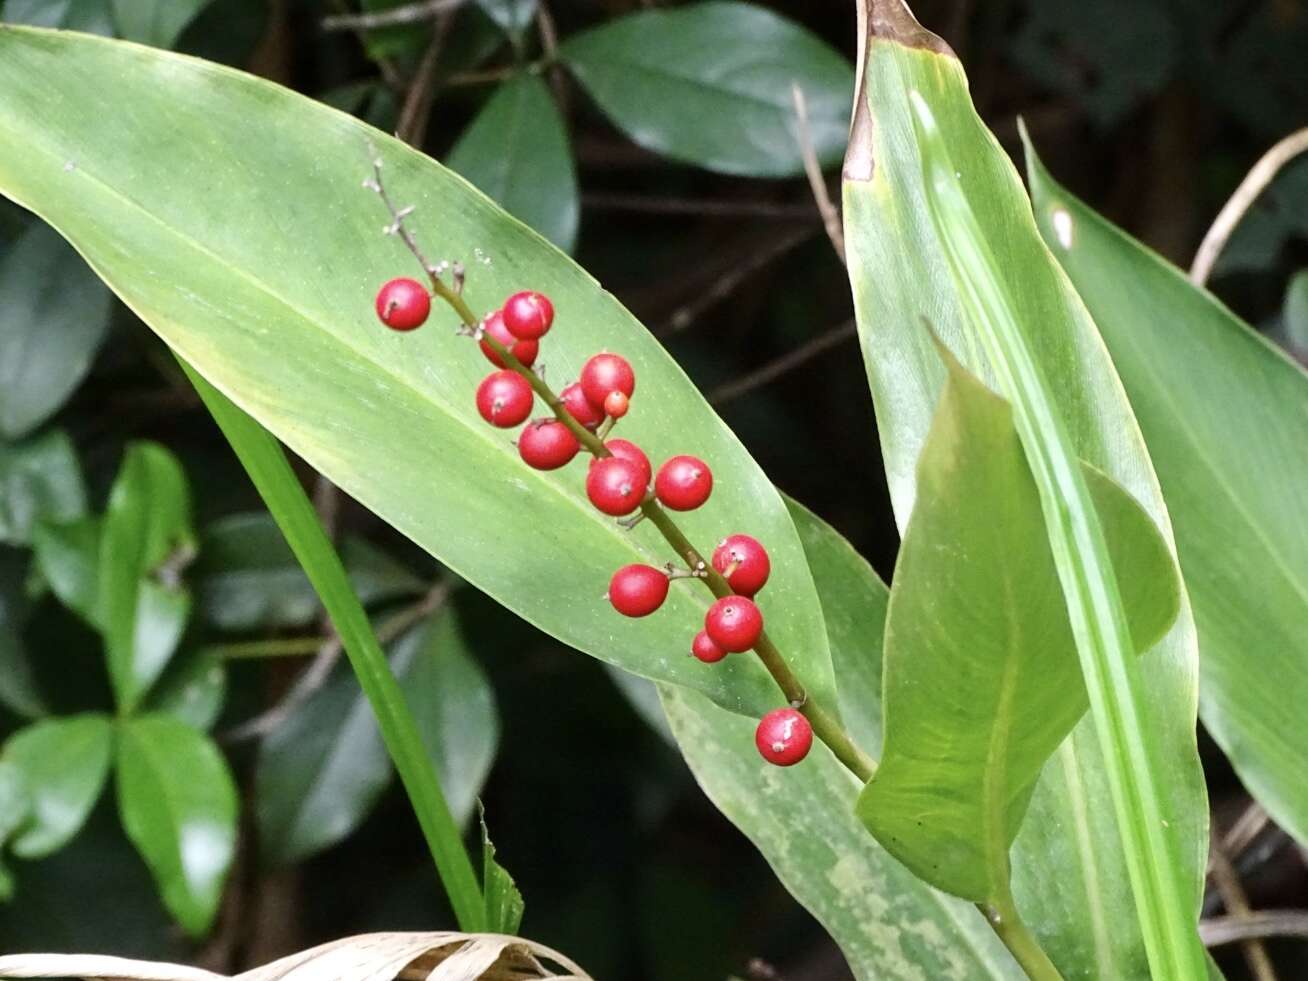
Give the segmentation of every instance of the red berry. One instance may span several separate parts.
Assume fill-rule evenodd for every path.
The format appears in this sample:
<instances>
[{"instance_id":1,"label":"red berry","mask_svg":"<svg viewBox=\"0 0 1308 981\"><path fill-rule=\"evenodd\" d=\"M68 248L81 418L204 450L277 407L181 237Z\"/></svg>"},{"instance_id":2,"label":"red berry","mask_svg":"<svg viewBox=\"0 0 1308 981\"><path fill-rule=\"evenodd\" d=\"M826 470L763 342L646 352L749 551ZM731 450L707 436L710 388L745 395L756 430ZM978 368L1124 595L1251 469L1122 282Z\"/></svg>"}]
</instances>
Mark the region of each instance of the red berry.
<instances>
[{"instance_id":1,"label":"red berry","mask_svg":"<svg viewBox=\"0 0 1308 981\"><path fill-rule=\"evenodd\" d=\"M580 377L580 383L587 398L596 406L603 406L610 394L616 391L621 393L629 398L634 393L635 383L634 371L628 361L619 355L611 353L601 353L593 356L583 366Z\"/></svg>"},{"instance_id":2,"label":"red berry","mask_svg":"<svg viewBox=\"0 0 1308 981\"><path fill-rule=\"evenodd\" d=\"M692 456L683 455L670 458L660 468L655 480L655 489L658 499L668 508L679 511L693 510L703 504L710 496L713 480L711 471L704 462Z\"/></svg>"},{"instance_id":3,"label":"red berry","mask_svg":"<svg viewBox=\"0 0 1308 981\"><path fill-rule=\"evenodd\" d=\"M430 297L425 287L414 279L401 277L391 280L383 285L377 294L375 303L377 315L384 325L398 331L409 331L421 326L428 317L430 310Z\"/></svg>"},{"instance_id":4,"label":"red berry","mask_svg":"<svg viewBox=\"0 0 1308 981\"><path fill-rule=\"evenodd\" d=\"M538 419L526 426L519 435L518 446L521 458L531 467L541 470L552 470L562 467L572 460L580 448L577 439L567 427L556 419Z\"/></svg>"},{"instance_id":5,"label":"red berry","mask_svg":"<svg viewBox=\"0 0 1308 981\"><path fill-rule=\"evenodd\" d=\"M590 466L586 482L587 495L596 508L606 514L617 517L628 515L638 507L645 493L647 484L641 482L642 473L638 463L616 457L607 457L594 460Z\"/></svg>"},{"instance_id":6,"label":"red berry","mask_svg":"<svg viewBox=\"0 0 1308 981\"><path fill-rule=\"evenodd\" d=\"M791 766L803 760L810 750L813 740L813 732L809 721L797 710L790 708L772 710L762 718L756 730L756 746L765 760L779 766Z\"/></svg>"},{"instance_id":7,"label":"red berry","mask_svg":"<svg viewBox=\"0 0 1308 981\"><path fill-rule=\"evenodd\" d=\"M668 577L662 572L648 565L634 564L619 569L612 577L607 595L616 610L629 617L642 617L651 614L660 607L666 598L669 587Z\"/></svg>"},{"instance_id":8,"label":"red berry","mask_svg":"<svg viewBox=\"0 0 1308 981\"><path fill-rule=\"evenodd\" d=\"M709 609L705 618L705 630L714 643L727 652L744 652L754 647L762 631L763 621L761 613L750 598L732 595L718 599Z\"/></svg>"},{"instance_id":9,"label":"red berry","mask_svg":"<svg viewBox=\"0 0 1308 981\"><path fill-rule=\"evenodd\" d=\"M604 445L615 457L631 461L639 466L641 474L640 486L644 488L648 486L652 478L652 469L647 456L637 445L627 440L619 438L614 438L606 441Z\"/></svg>"},{"instance_id":10,"label":"red berry","mask_svg":"<svg viewBox=\"0 0 1308 981\"><path fill-rule=\"evenodd\" d=\"M764 586L770 576L770 559L762 544L752 537L744 534L734 534L722 540L713 552L712 563L715 569L725 577L733 592L743 596L752 597Z\"/></svg>"},{"instance_id":11,"label":"red berry","mask_svg":"<svg viewBox=\"0 0 1308 981\"><path fill-rule=\"evenodd\" d=\"M583 426L592 431L596 429L603 420L604 416L600 410L587 400L582 389L579 384L574 383L565 387L560 393L560 398L569 414Z\"/></svg>"},{"instance_id":12,"label":"red berry","mask_svg":"<svg viewBox=\"0 0 1308 981\"><path fill-rule=\"evenodd\" d=\"M481 416L488 422L502 428L510 428L523 422L530 414L533 404L533 392L527 380L512 370L501 370L488 375L479 385L476 394L476 403Z\"/></svg>"},{"instance_id":13,"label":"red berry","mask_svg":"<svg viewBox=\"0 0 1308 981\"><path fill-rule=\"evenodd\" d=\"M691 650L692 655L699 660L706 663L714 663L721 660L727 656L727 652L716 644L705 631L700 631L695 637L692 643Z\"/></svg>"},{"instance_id":14,"label":"red berry","mask_svg":"<svg viewBox=\"0 0 1308 981\"><path fill-rule=\"evenodd\" d=\"M606 397L603 403L604 414L617 420L625 415L629 408L629 400L627 395L615 390Z\"/></svg>"},{"instance_id":15,"label":"red berry","mask_svg":"<svg viewBox=\"0 0 1308 981\"><path fill-rule=\"evenodd\" d=\"M525 291L510 296L505 302L503 309L504 322L510 333L521 340L537 340L547 332L552 324L554 313L552 304L548 298L541 293Z\"/></svg>"},{"instance_id":16,"label":"red berry","mask_svg":"<svg viewBox=\"0 0 1308 981\"><path fill-rule=\"evenodd\" d=\"M508 348L524 367L530 367L538 356L539 344L534 340L519 340L510 333L505 325L501 311L495 311L483 323L483 332ZM488 359L499 368L505 368L506 364L484 338L480 343L480 348Z\"/></svg>"}]
</instances>

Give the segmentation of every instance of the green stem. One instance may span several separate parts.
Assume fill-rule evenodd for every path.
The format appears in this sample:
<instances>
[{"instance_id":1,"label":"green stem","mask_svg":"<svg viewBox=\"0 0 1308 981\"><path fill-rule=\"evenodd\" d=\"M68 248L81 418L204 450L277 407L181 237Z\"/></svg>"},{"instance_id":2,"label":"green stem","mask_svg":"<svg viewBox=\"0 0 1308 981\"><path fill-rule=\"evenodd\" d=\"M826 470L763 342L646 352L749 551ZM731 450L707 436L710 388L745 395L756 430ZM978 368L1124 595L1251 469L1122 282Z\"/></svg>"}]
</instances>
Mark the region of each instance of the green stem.
<instances>
[{"instance_id":1,"label":"green stem","mask_svg":"<svg viewBox=\"0 0 1308 981\"><path fill-rule=\"evenodd\" d=\"M242 463L322 601L376 717L384 742L409 797L461 930L480 933L486 929L485 908L478 880L414 719L363 608L353 590L343 566L277 441L183 361L182 365Z\"/></svg>"},{"instance_id":2,"label":"green stem","mask_svg":"<svg viewBox=\"0 0 1308 981\"><path fill-rule=\"evenodd\" d=\"M1006 895L990 903L976 904L991 927L1029 978L1033 981L1063 981L1061 974L1022 920L1010 895Z\"/></svg>"},{"instance_id":3,"label":"green stem","mask_svg":"<svg viewBox=\"0 0 1308 981\"><path fill-rule=\"evenodd\" d=\"M321 637L296 637L290 638L220 644L207 647L206 651L213 656L225 659L253 659L304 656L313 654L320 650L326 641Z\"/></svg>"}]
</instances>

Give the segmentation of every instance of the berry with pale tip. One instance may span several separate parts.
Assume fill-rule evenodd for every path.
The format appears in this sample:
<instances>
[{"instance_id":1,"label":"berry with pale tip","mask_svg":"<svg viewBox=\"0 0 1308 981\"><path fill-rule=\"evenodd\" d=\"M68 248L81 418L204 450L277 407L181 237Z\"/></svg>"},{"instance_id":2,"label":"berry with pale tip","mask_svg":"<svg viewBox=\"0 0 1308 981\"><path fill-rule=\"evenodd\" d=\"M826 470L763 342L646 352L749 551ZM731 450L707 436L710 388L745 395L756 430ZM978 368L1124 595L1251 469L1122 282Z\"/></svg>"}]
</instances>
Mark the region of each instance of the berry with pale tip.
<instances>
[{"instance_id":1,"label":"berry with pale tip","mask_svg":"<svg viewBox=\"0 0 1308 981\"><path fill-rule=\"evenodd\" d=\"M610 394L616 391L629 398L633 395L635 386L635 375L630 363L620 355L607 352L603 352L590 357L583 367L580 376L580 383L588 399L598 407L604 405Z\"/></svg>"},{"instance_id":2,"label":"berry with pale tip","mask_svg":"<svg viewBox=\"0 0 1308 981\"><path fill-rule=\"evenodd\" d=\"M645 493L646 484L641 482L642 474L639 463L613 456L594 460L589 467L586 483L587 495L594 506L603 513L617 517L628 515L638 507Z\"/></svg>"},{"instance_id":3,"label":"berry with pale tip","mask_svg":"<svg viewBox=\"0 0 1308 981\"><path fill-rule=\"evenodd\" d=\"M751 536L743 534L734 534L722 540L715 549L712 556L712 563L715 569L724 576L733 592L742 596L753 597L766 583L770 574L770 559L763 545Z\"/></svg>"},{"instance_id":4,"label":"berry with pale tip","mask_svg":"<svg viewBox=\"0 0 1308 981\"><path fill-rule=\"evenodd\" d=\"M430 310L430 295L422 284L411 278L401 277L390 280L381 287L376 296L375 305L377 315L383 324L397 331L410 331L420 326L427 320Z\"/></svg>"},{"instance_id":5,"label":"berry with pale tip","mask_svg":"<svg viewBox=\"0 0 1308 981\"><path fill-rule=\"evenodd\" d=\"M678 511L690 511L702 505L709 498L713 484L712 472L702 460L688 455L679 455L669 459L660 467L655 479L655 492L660 502L670 509Z\"/></svg>"},{"instance_id":6,"label":"berry with pale tip","mask_svg":"<svg viewBox=\"0 0 1308 981\"><path fill-rule=\"evenodd\" d=\"M729 652L743 652L753 648L762 632L763 620L759 609L751 599L733 595L717 599L706 614L704 628L709 637L721 648Z\"/></svg>"},{"instance_id":7,"label":"berry with pale tip","mask_svg":"<svg viewBox=\"0 0 1308 981\"><path fill-rule=\"evenodd\" d=\"M813 740L813 731L808 719L800 712L792 708L781 708L767 713L759 722L755 736L756 746L765 760L778 766L791 766L803 760L810 751Z\"/></svg>"},{"instance_id":8,"label":"berry with pale tip","mask_svg":"<svg viewBox=\"0 0 1308 981\"><path fill-rule=\"evenodd\" d=\"M621 418L627 414L629 407L629 397L620 391L614 390L604 400L603 405L604 413L615 420Z\"/></svg>"},{"instance_id":9,"label":"berry with pale tip","mask_svg":"<svg viewBox=\"0 0 1308 981\"><path fill-rule=\"evenodd\" d=\"M479 412L484 419L497 427L510 428L522 423L530 415L534 399L531 387L525 378L512 370L501 370L488 375L479 385L476 394L476 403Z\"/></svg>"}]
</instances>

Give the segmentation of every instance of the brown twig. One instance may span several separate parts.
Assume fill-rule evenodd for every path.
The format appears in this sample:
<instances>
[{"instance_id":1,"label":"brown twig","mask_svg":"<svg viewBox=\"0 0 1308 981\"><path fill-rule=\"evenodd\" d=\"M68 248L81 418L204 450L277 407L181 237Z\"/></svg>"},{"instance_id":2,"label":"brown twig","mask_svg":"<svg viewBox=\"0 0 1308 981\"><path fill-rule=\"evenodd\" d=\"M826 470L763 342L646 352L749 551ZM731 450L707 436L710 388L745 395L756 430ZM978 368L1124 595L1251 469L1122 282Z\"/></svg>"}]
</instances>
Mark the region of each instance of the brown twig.
<instances>
[{"instance_id":1,"label":"brown twig","mask_svg":"<svg viewBox=\"0 0 1308 981\"><path fill-rule=\"evenodd\" d=\"M800 149L806 175L826 233L842 264L846 262L842 225L839 212L832 202L816 153L809 125L805 96L799 84L792 81L792 95L796 118L796 136Z\"/></svg>"},{"instance_id":2,"label":"brown twig","mask_svg":"<svg viewBox=\"0 0 1308 981\"><path fill-rule=\"evenodd\" d=\"M322 19L321 27L326 32L359 31L413 24L432 19L442 13L453 10L467 0L422 0L419 2L374 12L331 15Z\"/></svg>"},{"instance_id":3,"label":"brown twig","mask_svg":"<svg viewBox=\"0 0 1308 981\"><path fill-rule=\"evenodd\" d=\"M772 381L826 351L858 335L855 320L851 319L815 336L800 346L734 381L725 384L709 392L706 399L715 406L720 406L736 399Z\"/></svg>"},{"instance_id":4,"label":"brown twig","mask_svg":"<svg viewBox=\"0 0 1308 981\"><path fill-rule=\"evenodd\" d=\"M408 88L404 103L396 127L397 138L419 149L424 141L435 93L434 78L450 22L450 16L440 16L433 27L431 37Z\"/></svg>"},{"instance_id":5,"label":"brown twig","mask_svg":"<svg viewBox=\"0 0 1308 981\"><path fill-rule=\"evenodd\" d=\"M1221 841L1214 828L1210 841L1209 872L1227 913L1234 917L1247 918L1251 912L1251 907L1235 869L1222 849ZM1251 974L1256 981L1277 981L1275 971L1264 945L1260 939L1252 937L1240 940L1242 951Z\"/></svg>"},{"instance_id":6,"label":"brown twig","mask_svg":"<svg viewBox=\"0 0 1308 981\"><path fill-rule=\"evenodd\" d=\"M1221 845L1223 853L1232 858L1241 855L1271 821L1264 807L1256 801L1252 801L1222 837Z\"/></svg>"},{"instance_id":7,"label":"brown twig","mask_svg":"<svg viewBox=\"0 0 1308 981\"><path fill-rule=\"evenodd\" d=\"M1254 938L1284 937L1308 939L1308 912L1301 910L1265 910L1242 916L1237 915L1209 918L1200 921L1198 928L1201 940L1207 948Z\"/></svg>"},{"instance_id":8,"label":"brown twig","mask_svg":"<svg viewBox=\"0 0 1308 981\"><path fill-rule=\"evenodd\" d=\"M1284 166L1297 156L1308 151L1308 127L1292 133L1276 143L1253 166L1221 210L1204 237L1190 270L1189 277L1192 282L1201 286L1207 282L1213 268L1235 229L1253 204Z\"/></svg>"}]
</instances>

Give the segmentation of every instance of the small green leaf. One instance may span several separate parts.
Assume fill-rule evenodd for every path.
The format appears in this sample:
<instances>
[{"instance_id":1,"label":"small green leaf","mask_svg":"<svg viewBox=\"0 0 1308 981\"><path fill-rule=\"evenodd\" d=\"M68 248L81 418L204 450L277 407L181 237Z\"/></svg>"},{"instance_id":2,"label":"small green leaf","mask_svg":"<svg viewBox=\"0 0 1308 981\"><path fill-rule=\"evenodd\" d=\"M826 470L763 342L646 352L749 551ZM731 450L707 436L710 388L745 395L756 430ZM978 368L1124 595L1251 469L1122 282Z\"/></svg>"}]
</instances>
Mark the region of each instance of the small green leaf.
<instances>
[{"instance_id":1,"label":"small green leaf","mask_svg":"<svg viewBox=\"0 0 1308 981\"><path fill-rule=\"evenodd\" d=\"M185 476L178 461L164 447L147 442L130 445L110 494L103 523L99 565L99 619L103 627L110 676L121 711L130 712L166 666L179 641L190 611L190 594L181 580L181 572L194 552L194 539L190 524L190 498Z\"/></svg>"},{"instance_id":2,"label":"small green leaf","mask_svg":"<svg viewBox=\"0 0 1308 981\"><path fill-rule=\"evenodd\" d=\"M107 717L99 714L83 715L38 721L14 734L4 745L4 759L21 771L31 802L30 816L13 839L12 848L17 856L32 859L44 857L63 847L81 828L100 795L109 771L113 740L112 724Z\"/></svg>"},{"instance_id":3,"label":"small green leaf","mask_svg":"<svg viewBox=\"0 0 1308 981\"><path fill-rule=\"evenodd\" d=\"M77 613L92 627L100 630L101 622L99 602L100 548L102 522L98 517L87 516L67 523L42 522L33 530L32 541L37 566L54 593L65 606Z\"/></svg>"},{"instance_id":4,"label":"small green leaf","mask_svg":"<svg viewBox=\"0 0 1308 981\"><path fill-rule=\"evenodd\" d=\"M525 907L524 900L513 878L496 859L496 850L490 838L485 818L484 809L480 809L480 820L483 857L483 888L486 919L485 929L489 932L516 935L520 926Z\"/></svg>"},{"instance_id":5,"label":"small green leaf","mask_svg":"<svg viewBox=\"0 0 1308 981\"><path fill-rule=\"evenodd\" d=\"M211 0L112 0L113 13L118 35L124 39L165 49L171 48L186 27Z\"/></svg>"},{"instance_id":6,"label":"small green leaf","mask_svg":"<svg viewBox=\"0 0 1308 981\"><path fill-rule=\"evenodd\" d=\"M65 521L79 517L86 512L86 498L81 471L73 444L63 432L53 431L16 444L0 443L0 544L29 545L33 526L40 520Z\"/></svg>"},{"instance_id":7,"label":"small green leaf","mask_svg":"<svg viewBox=\"0 0 1308 981\"><path fill-rule=\"evenodd\" d=\"M200 649L174 659L146 698L144 710L148 712L169 715L200 731L208 731L217 719L222 710L227 690L227 670L222 660Z\"/></svg>"},{"instance_id":8,"label":"small green leaf","mask_svg":"<svg viewBox=\"0 0 1308 981\"><path fill-rule=\"evenodd\" d=\"M545 82L536 75L520 74L500 85L456 143L446 162L449 167L469 180L511 214L535 229L565 251L571 252L575 245L580 210L576 175L565 122Z\"/></svg>"},{"instance_id":9,"label":"small green leaf","mask_svg":"<svg viewBox=\"0 0 1308 981\"><path fill-rule=\"evenodd\" d=\"M37 221L0 257L0 362L0 438L17 439L28 434L61 407L89 369L109 324L112 295L75 251L44 223Z\"/></svg>"},{"instance_id":10,"label":"small green leaf","mask_svg":"<svg viewBox=\"0 0 1308 981\"><path fill-rule=\"evenodd\" d=\"M114 32L109 0L6 0L0 7L0 20L12 23L55 28L112 36Z\"/></svg>"},{"instance_id":11,"label":"small green leaf","mask_svg":"<svg viewBox=\"0 0 1308 981\"><path fill-rule=\"evenodd\" d=\"M21 717L31 719L47 714L48 710L37 686L28 649L24 641L22 633L27 615L28 598L25 591L27 568L26 556L15 551L0 548L0 703Z\"/></svg>"},{"instance_id":12,"label":"small green leaf","mask_svg":"<svg viewBox=\"0 0 1308 981\"><path fill-rule=\"evenodd\" d=\"M1009 895L1009 853L1042 766L1087 710L1088 702L1067 609L1050 546L1038 492L1013 423L1012 409L943 351L950 373L918 466L917 499L897 562L887 621L884 678L885 743L880 767L859 798L858 815L886 848L923 879L948 892L976 902L995 902ZM1137 504L1108 479L1087 470L1126 604L1132 635L1141 651L1156 642L1169 628L1179 609L1179 581L1165 543Z\"/></svg>"},{"instance_id":13,"label":"small green leaf","mask_svg":"<svg viewBox=\"0 0 1308 981\"><path fill-rule=\"evenodd\" d=\"M674 9L642 11L622 17L568 39L560 48L561 58L608 116L635 142L658 153L722 173L761 177L786 177L804 172L791 85L799 85L805 96L811 138L821 165L837 164L846 145L854 80L850 65L833 49L803 28L762 7L742 2L704 2Z\"/></svg>"},{"instance_id":14,"label":"small green leaf","mask_svg":"<svg viewBox=\"0 0 1308 981\"><path fill-rule=\"evenodd\" d=\"M219 748L206 736L173 717L146 715L120 721L117 745L117 782L119 811L126 832L150 868L167 908L186 931L196 937L205 933L213 921L236 846L237 789Z\"/></svg>"}]
</instances>

